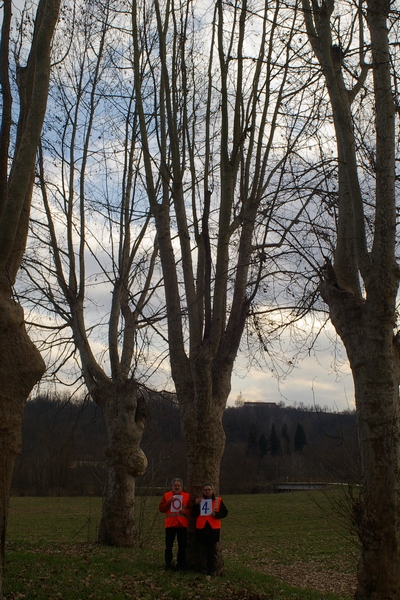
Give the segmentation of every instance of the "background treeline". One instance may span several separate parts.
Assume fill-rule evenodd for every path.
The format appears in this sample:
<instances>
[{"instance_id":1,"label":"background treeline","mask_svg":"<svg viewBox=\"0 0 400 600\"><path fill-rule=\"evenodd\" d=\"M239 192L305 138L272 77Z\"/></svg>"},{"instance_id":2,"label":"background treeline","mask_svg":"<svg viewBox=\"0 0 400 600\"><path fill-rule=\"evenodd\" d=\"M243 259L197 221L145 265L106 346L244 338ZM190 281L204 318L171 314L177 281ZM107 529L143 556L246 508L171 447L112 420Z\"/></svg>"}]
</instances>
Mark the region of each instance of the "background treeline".
<instances>
[{"instance_id":1,"label":"background treeline","mask_svg":"<svg viewBox=\"0 0 400 600\"><path fill-rule=\"evenodd\" d=\"M256 404L244 403L238 406L227 408L224 415L224 426L226 434L226 446L221 469L221 489L226 493L252 493L268 491L276 481L316 481L357 483L359 479L357 435L355 413L333 413L314 407L286 407L282 405L262 403ZM71 400L68 396L38 396L27 403L24 419L22 452L14 473L13 493L23 495L103 495L106 475L104 453L107 443L107 432L100 409L89 399ZM180 427L179 410L172 396L157 395L150 398L147 404L147 424L142 445L148 459L147 473L137 481L138 490L145 491L168 487L172 476L185 476L186 462Z\"/></svg>"}]
</instances>

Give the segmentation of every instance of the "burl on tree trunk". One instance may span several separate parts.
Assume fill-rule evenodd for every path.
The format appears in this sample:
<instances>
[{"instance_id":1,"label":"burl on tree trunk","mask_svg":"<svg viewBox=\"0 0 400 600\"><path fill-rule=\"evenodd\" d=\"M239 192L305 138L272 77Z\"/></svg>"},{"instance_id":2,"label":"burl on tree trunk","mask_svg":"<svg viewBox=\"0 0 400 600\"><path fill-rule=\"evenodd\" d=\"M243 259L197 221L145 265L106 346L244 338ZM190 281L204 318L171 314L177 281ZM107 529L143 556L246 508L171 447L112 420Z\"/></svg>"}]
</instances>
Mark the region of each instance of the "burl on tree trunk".
<instances>
[{"instance_id":1,"label":"burl on tree trunk","mask_svg":"<svg viewBox=\"0 0 400 600\"><path fill-rule=\"evenodd\" d=\"M0 598L2 594L2 587L5 539L9 500L13 470L15 462L21 450L21 435L23 415L26 401L33 387L45 372L45 364L39 352L27 335L24 323L23 309L13 300L0 297L0 379L1 383L0 396L0 525L1 549Z\"/></svg>"}]
</instances>

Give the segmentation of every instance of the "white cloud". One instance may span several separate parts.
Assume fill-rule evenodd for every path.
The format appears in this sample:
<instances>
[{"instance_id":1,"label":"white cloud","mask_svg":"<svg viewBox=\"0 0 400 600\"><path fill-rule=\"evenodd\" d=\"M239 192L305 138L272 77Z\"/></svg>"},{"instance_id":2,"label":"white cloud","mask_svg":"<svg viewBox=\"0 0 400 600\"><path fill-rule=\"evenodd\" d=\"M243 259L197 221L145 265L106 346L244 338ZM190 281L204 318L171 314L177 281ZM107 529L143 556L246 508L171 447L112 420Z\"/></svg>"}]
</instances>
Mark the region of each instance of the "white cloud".
<instances>
[{"instance_id":1,"label":"white cloud","mask_svg":"<svg viewBox=\"0 0 400 600\"><path fill-rule=\"evenodd\" d=\"M276 378L266 367L264 371L252 367L245 369L244 359L238 358L236 366L232 379L232 388L227 405L234 405L235 401L240 393L245 401L283 402L287 405L302 404L309 406L318 405L336 411L350 410L354 409L354 390L351 372L342 344L338 341L333 345L331 337L332 331L320 334L318 348L311 354L298 361L291 373L280 379Z\"/></svg>"}]
</instances>

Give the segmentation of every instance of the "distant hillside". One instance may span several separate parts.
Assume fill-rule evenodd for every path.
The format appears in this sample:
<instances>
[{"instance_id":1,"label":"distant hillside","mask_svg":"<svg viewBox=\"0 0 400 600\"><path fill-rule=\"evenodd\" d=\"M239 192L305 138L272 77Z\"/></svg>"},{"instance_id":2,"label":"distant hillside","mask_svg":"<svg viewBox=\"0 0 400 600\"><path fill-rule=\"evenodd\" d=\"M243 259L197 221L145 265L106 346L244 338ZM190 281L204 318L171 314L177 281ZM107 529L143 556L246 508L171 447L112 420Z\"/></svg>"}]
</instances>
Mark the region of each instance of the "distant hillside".
<instances>
[{"instance_id":1,"label":"distant hillside","mask_svg":"<svg viewBox=\"0 0 400 600\"><path fill-rule=\"evenodd\" d=\"M222 484L231 492L241 480L243 488L254 491L264 490L273 481L304 481L359 482L359 461L355 413L331 413L304 407L296 408L264 403L245 405L226 409L224 417L224 427L226 434L226 447L222 467Z\"/></svg>"},{"instance_id":2,"label":"distant hillside","mask_svg":"<svg viewBox=\"0 0 400 600\"><path fill-rule=\"evenodd\" d=\"M243 406L226 408L223 421L226 434L226 446L221 469L221 489L226 493L243 493L267 491L275 481L333 481L359 482L357 437L355 415L351 413L331 413L304 407L295 408L269 403L244 403ZM13 490L15 494L30 495L103 494L105 479L104 452L107 442L107 433L102 415L98 407L89 400L72 401L67 397L47 397L40 396L27 403L23 426L23 447L14 475ZM186 468L185 451L180 428L179 409L172 396L158 395L148 403L148 419L142 445L148 459L148 471L138 482L138 488L156 490L169 486L172 476L180 476L185 480Z\"/></svg>"}]
</instances>

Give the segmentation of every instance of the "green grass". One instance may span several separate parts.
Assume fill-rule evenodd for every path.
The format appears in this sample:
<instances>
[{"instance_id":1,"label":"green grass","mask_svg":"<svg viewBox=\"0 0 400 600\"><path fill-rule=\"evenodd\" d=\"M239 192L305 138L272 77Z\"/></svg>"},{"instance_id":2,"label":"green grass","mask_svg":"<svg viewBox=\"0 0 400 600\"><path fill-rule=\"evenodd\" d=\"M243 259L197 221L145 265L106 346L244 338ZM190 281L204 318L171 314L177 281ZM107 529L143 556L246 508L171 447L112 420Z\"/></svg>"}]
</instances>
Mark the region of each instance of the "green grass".
<instances>
[{"instance_id":1,"label":"green grass","mask_svg":"<svg viewBox=\"0 0 400 600\"><path fill-rule=\"evenodd\" d=\"M96 498L12 498L11 502L6 552L4 591L6 600L74 600L127 599L142 600L153 599L206 600L217 597L221 600L269 600L277 598L284 600L341 600L351 597L338 589L324 590L322 584L331 579L340 582L343 577L355 571L356 551L331 506L343 504L338 490L326 494L298 492L294 494L226 496L224 500L229 510L229 516L223 523L222 537L226 574L210 580L196 573L163 572L164 533L162 516L157 511L159 498L146 498L144 508L144 519L140 527L142 546L134 549L109 548L95 544L101 509L101 500ZM136 509L139 517L140 498Z\"/></svg>"}]
</instances>

